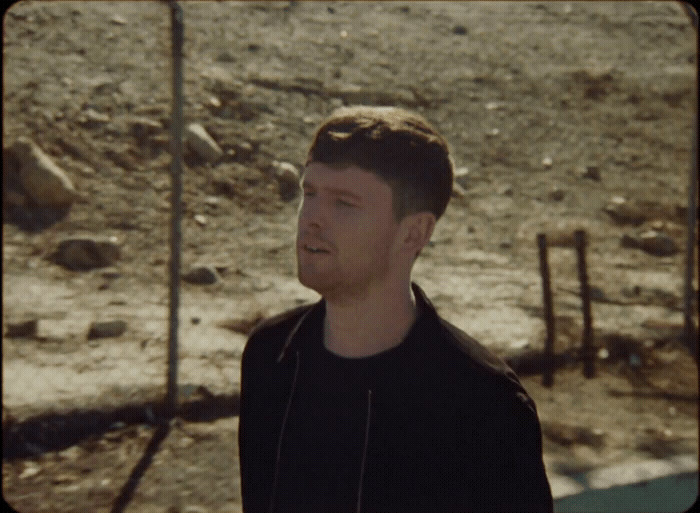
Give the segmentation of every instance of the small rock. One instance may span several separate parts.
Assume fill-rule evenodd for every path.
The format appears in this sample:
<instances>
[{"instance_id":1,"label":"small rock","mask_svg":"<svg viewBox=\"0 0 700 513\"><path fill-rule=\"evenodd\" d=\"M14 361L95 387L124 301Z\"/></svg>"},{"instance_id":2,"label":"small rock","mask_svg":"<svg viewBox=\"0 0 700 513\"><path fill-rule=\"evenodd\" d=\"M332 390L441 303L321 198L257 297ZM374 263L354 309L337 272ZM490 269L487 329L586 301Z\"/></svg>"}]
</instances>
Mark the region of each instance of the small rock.
<instances>
[{"instance_id":1,"label":"small rock","mask_svg":"<svg viewBox=\"0 0 700 513\"><path fill-rule=\"evenodd\" d=\"M206 285L213 284L219 281L220 277L215 268L206 266L200 266L192 269L181 277L183 280L189 283L200 285Z\"/></svg>"},{"instance_id":2,"label":"small rock","mask_svg":"<svg viewBox=\"0 0 700 513\"><path fill-rule=\"evenodd\" d=\"M604 290L598 287L590 286L589 289L589 294L591 301L602 302L608 302L609 299Z\"/></svg>"},{"instance_id":3,"label":"small rock","mask_svg":"<svg viewBox=\"0 0 700 513\"><path fill-rule=\"evenodd\" d=\"M678 246L670 236L663 232L653 230L649 230L635 237L627 235L624 235L621 241L622 247L640 249L651 255L662 257L675 255L679 250Z\"/></svg>"},{"instance_id":4,"label":"small rock","mask_svg":"<svg viewBox=\"0 0 700 513\"><path fill-rule=\"evenodd\" d=\"M8 323L5 335L6 337L11 338L17 337L20 338L28 338L35 337L37 333L38 319L32 319L13 323Z\"/></svg>"},{"instance_id":5,"label":"small rock","mask_svg":"<svg viewBox=\"0 0 700 513\"><path fill-rule=\"evenodd\" d=\"M224 152L209 134L201 124L195 123L190 123L185 130L185 138L187 143L195 153L210 163L215 163L223 156Z\"/></svg>"},{"instance_id":6,"label":"small rock","mask_svg":"<svg viewBox=\"0 0 700 513\"><path fill-rule=\"evenodd\" d=\"M134 117L128 121L129 129L130 134L141 141L143 139L150 136L161 134L164 128L161 122L145 117Z\"/></svg>"},{"instance_id":7,"label":"small rock","mask_svg":"<svg viewBox=\"0 0 700 513\"><path fill-rule=\"evenodd\" d=\"M551 157L547 156L545 157L544 157L542 161L542 165L546 168L548 168L552 167L553 163L553 159Z\"/></svg>"},{"instance_id":8,"label":"small rock","mask_svg":"<svg viewBox=\"0 0 700 513\"><path fill-rule=\"evenodd\" d=\"M60 242L56 250L50 257L53 262L75 271L84 271L113 265L120 257L120 249L118 245L112 241L101 241L90 239L68 239Z\"/></svg>"},{"instance_id":9,"label":"small rock","mask_svg":"<svg viewBox=\"0 0 700 513\"><path fill-rule=\"evenodd\" d=\"M452 192L453 196L461 198L465 197L467 193L465 189L457 182L456 181L453 183L453 187Z\"/></svg>"},{"instance_id":10,"label":"small rock","mask_svg":"<svg viewBox=\"0 0 700 513\"><path fill-rule=\"evenodd\" d=\"M601 179L600 169L596 166L582 166L576 169L576 174L581 178L590 179L596 181L600 181Z\"/></svg>"},{"instance_id":11,"label":"small rock","mask_svg":"<svg viewBox=\"0 0 700 513\"><path fill-rule=\"evenodd\" d=\"M660 230L664 230L662 229L666 228L667 224L665 221L659 220L653 220L649 225L651 229L659 231Z\"/></svg>"},{"instance_id":12,"label":"small rock","mask_svg":"<svg viewBox=\"0 0 700 513\"><path fill-rule=\"evenodd\" d=\"M108 338L121 336L126 331L127 325L125 321L119 320L112 320L114 321L93 322L90 326L87 337L90 340L98 338Z\"/></svg>"},{"instance_id":13,"label":"small rock","mask_svg":"<svg viewBox=\"0 0 700 513\"><path fill-rule=\"evenodd\" d=\"M615 223L623 225L631 225L638 226L644 223L647 219L647 215L646 211L631 203L621 196L614 196L603 208L604 212L611 217L611 218Z\"/></svg>"},{"instance_id":14,"label":"small rock","mask_svg":"<svg viewBox=\"0 0 700 513\"><path fill-rule=\"evenodd\" d=\"M548 196L550 200L555 201L561 201L564 199L565 195L565 191L557 187L554 187L549 191Z\"/></svg>"},{"instance_id":15,"label":"small rock","mask_svg":"<svg viewBox=\"0 0 700 513\"><path fill-rule=\"evenodd\" d=\"M241 141L235 145L235 154L238 160L248 160L254 155L256 148L251 142L247 141Z\"/></svg>"},{"instance_id":16,"label":"small rock","mask_svg":"<svg viewBox=\"0 0 700 513\"><path fill-rule=\"evenodd\" d=\"M470 171L467 167L460 167L455 169L454 174L454 181L465 190L469 188L471 179L469 175Z\"/></svg>"},{"instance_id":17,"label":"small rock","mask_svg":"<svg viewBox=\"0 0 700 513\"><path fill-rule=\"evenodd\" d=\"M504 239L500 241L499 246L500 249L512 249L513 245L513 241L512 241L508 239Z\"/></svg>"},{"instance_id":18,"label":"small rock","mask_svg":"<svg viewBox=\"0 0 700 513\"><path fill-rule=\"evenodd\" d=\"M217 207L220 203L220 199L218 197L214 196L208 196L204 198L204 203L209 206L213 207Z\"/></svg>"},{"instance_id":19,"label":"small rock","mask_svg":"<svg viewBox=\"0 0 700 513\"><path fill-rule=\"evenodd\" d=\"M235 62L236 60L235 56L230 53L226 51L225 51L221 53L216 57L216 61L223 62Z\"/></svg>"},{"instance_id":20,"label":"small rock","mask_svg":"<svg viewBox=\"0 0 700 513\"><path fill-rule=\"evenodd\" d=\"M111 119L109 115L104 113L100 113L91 108L89 108L81 114L78 118L78 122L82 124L86 128L97 128L108 123Z\"/></svg>"},{"instance_id":21,"label":"small rock","mask_svg":"<svg viewBox=\"0 0 700 513\"><path fill-rule=\"evenodd\" d=\"M452 32L456 35L466 35L467 33L467 29L465 26L461 25L456 25L455 27L454 25Z\"/></svg>"},{"instance_id":22,"label":"small rock","mask_svg":"<svg viewBox=\"0 0 700 513\"><path fill-rule=\"evenodd\" d=\"M212 93L222 100L227 99L235 99L239 97L242 89L245 85L242 81L238 80L228 67L229 66L212 65L201 72L199 76L202 80L203 89Z\"/></svg>"},{"instance_id":23,"label":"small rock","mask_svg":"<svg viewBox=\"0 0 700 513\"><path fill-rule=\"evenodd\" d=\"M497 192L499 195L510 196L508 197L513 196L514 192L513 186L510 184L504 184L498 188Z\"/></svg>"},{"instance_id":24,"label":"small rock","mask_svg":"<svg viewBox=\"0 0 700 513\"><path fill-rule=\"evenodd\" d=\"M206 216L200 214L196 214L195 216L194 214L194 221L201 226L205 226L206 225L208 221Z\"/></svg>"},{"instance_id":25,"label":"small rock","mask_svg":"<svg viewBox=\"0 0 700 513\"><path fill-rule=\"evenodd\" d=\"M127 21L124 17L115 14L111 17L110 21L112 24L119 25L124 25L128 22Z\"/></svg>"},{"instance_id":26,"label":"small rock","mask_svg":"<svg viewBox=\"0 0 700 513\"><path fill-rule=\"evenodd\" d=\"M279 185L280 197L285 201L291 200L298 195L300 188L299 184L300 174L296 166L288 162L280 162L274 161L273 165L275 169L274 173Z\"/></svg>"},{"instance_id":27,"label":"small rock","mask_svg":"<svg viewBox=\"0 0 700 513\"><path fill-rule=\"evenodd\" d=\"M672 238L666 233L654 230L650 230L640 234L639 239L641 243L641 249L651 254L658 256L669 256L678 253L679 249L673 238Z\"/></svg>"},{"instance_id":28,"label":"small rock","mask_svg":"<svg viewBox=\"0 0 700 513\"><path fill-rule=\"evenodd\" d=\"M65 172L46 154L32 141L26 137L19 137L11 148L11 150L20 163L19 175L23 188L35 203L40 206L52 206L56 207L67 206L82 198Z\"/></svg>"},{"instance_id":29,"label":"small rock","mask_svg":"<svg viewBox=\"0 0 700 513\"><path fill-rule=\"evenodd\" d=\"M24 463L25 467L21 474L17 477L20 479L25 479L33 476L37 474L41 471L41 467L35 463L30 461L25 461Z\"/></svg>"},{"instance_id":30,"label":"small rock","mask_svg":"<svg viewBox=\"0 0 700 513\"><path fill-rule=\"evenodd\" d=\"M63 460L76 461L80 458L83 453L82 449L78 446L75 445L68 448L58 452L58 456Z\"/></svg>"}]
</instances>

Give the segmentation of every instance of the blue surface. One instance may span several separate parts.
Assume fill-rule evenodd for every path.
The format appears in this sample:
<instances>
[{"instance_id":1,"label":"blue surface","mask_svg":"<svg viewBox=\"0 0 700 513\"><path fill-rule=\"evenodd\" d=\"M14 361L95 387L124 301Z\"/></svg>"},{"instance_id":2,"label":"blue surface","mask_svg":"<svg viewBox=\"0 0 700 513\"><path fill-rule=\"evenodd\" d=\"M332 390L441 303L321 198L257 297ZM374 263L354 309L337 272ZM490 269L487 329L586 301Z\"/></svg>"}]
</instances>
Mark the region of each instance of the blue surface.
<instances>
[{"instance_id":1,"label":"blue surface","mask_svg":"<svg viewBox=\"0 0 700 513\"><path fill-rule=\"evenodd\" d=\"M554 500L554 513L676 513L688 511L698 499L698 482L699 476L697 472L688 472L661 477L628 485L597 489L589 489L576 494Z\"/></svg>"}]
</instances>

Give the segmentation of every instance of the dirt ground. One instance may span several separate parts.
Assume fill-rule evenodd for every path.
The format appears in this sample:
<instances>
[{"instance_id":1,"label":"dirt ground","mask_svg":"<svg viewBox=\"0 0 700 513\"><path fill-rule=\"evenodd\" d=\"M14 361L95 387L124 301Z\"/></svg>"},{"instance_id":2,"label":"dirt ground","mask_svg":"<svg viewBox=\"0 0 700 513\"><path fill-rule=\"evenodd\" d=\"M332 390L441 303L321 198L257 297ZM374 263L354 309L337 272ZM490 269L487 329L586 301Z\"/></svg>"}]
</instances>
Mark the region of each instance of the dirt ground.
<instances>
[{"instance_id":1,"label":"dirt ground","mask_svg":"<svg viewBox=\"0 0 700 513\"><path fill-rule=\"evenodd\" d=\"M569 355L550 389L523 369L523 383L538 404L548 473L568 474L604 465L698 452L698 368L681 342L685 223L696 83L696 33L679 2L185 2L185 121L201 123L226 153L218 163L207 163L188 149L184 177L183 272L197 265L215 266L221 278L213 285L182 284L180 316L180 398L192 406L182 418L164 426L154 402L164 391L167 340L171 75L168 5L158 2L21 2L11 6L3 19L3 148L20 136L30 136L71 178L86 200L74 204L64 218L3 202L3 497L19 512L95 511L216 512L240 511L236 435L236 397L246 328L258 318L316 298L296 282L293 247L296 205L275 177L281 161L301 167L314 126L337 105L361 103L401 105L424 113L449 139L457 167L469 169L414 274L446 318L507 358L542 349L545 336L536 234L548 233L559 353ZM566 239L579 227L587 232L597 377L585 379L577 356L583 327L575 253ZM122 255L112 266L81 272L63 268L49 258L62 239L82 237L112 238ZM652 227L668 235L681 251L658 257L620 242ZM616 195L641 212L641 220L629 225L603 210ZM91 322L125 320L127 331L117 338L87 338ZM36 319L38 331L30 337L7 336L10 324Z\"/></svg>"}]
</instances>

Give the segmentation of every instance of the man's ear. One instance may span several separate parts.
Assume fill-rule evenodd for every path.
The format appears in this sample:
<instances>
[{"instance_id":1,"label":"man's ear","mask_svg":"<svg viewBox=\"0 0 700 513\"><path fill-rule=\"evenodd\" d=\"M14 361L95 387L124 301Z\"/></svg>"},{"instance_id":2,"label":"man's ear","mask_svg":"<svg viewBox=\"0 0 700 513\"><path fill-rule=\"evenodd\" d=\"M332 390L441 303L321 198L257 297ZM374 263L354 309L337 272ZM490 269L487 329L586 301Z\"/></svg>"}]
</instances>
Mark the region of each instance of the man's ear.
<instances>
[{"instance_id":1,"label":"man's ear","mask_svg":"<svg viewBox=\"0 0 700 513\"><path fill-rule=\"evenodd\" d=\"M417 255L429 241L433 232L436 222L435 214L427 212L420 212L407 215L401 222L403 229L402 247L414 255Z\"/></svg>"}]
</instances>

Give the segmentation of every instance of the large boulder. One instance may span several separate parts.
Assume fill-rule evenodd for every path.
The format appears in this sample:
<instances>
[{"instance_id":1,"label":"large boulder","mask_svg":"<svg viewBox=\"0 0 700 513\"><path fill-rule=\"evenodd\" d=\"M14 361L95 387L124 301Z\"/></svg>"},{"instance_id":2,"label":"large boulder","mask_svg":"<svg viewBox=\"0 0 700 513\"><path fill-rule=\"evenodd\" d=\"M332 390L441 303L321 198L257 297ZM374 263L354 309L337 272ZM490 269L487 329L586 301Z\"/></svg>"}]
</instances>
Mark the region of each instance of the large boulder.
<instances>
[{"instance_id":1,"label":"large boulder","mask_svg":"<svg viewBox=\"0 0 700 513\"><path fill-rule=\"evenodd\" d=\"M65 172L28 137L20 136L10 148L15 157L19 162L19 177L23 188L32 201L39 206L62 207L70 206L74 202L82 198Z\"/></svg>"}]
</instances>

